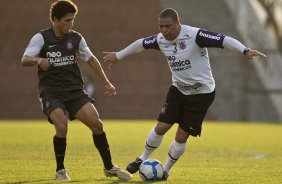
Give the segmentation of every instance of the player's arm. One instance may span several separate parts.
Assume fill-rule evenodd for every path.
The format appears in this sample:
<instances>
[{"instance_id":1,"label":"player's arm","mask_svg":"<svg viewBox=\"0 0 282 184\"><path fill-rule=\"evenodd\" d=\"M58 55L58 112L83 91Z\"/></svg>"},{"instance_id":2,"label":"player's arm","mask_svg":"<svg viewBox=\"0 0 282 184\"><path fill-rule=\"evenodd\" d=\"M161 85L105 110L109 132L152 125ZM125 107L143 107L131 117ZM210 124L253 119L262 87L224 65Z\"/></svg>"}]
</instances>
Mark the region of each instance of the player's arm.
<instances>
[{"instance_id":1,"label":"player's arm","mask_svg":"<svg viewBox=\"0 0 282 184\"><path fill-rule=\"evenodd\" d=\"M159 50L159 47L157 41L157 35L155 35L145 38L139 39L132 43L128 46L122 50L118 52L102 52L106 55L103 58L104 62L109 63L109 68L111 68L113 64L116 64L117 62L130 55L144 51L146 49L155 49Z\"/></svg>"},{"instance_id":2,"label":"player's arm","mask_svg":"<svg viewBox=\"0 0 282 184\"><path fill-rule=\"evenodd\" d=\"M102 53L106 56L103 57L104 62L108 63L108 67L111 68L113 64L115 64L119 61L126 57L126 56L141 52L141 51L145 50L142 44L143 40L144 39L138 39L122 50L118 52L104 52Z\"/></svg>"},{"instance_id":3,"label":"player's arm","mask_svg":"<svg viewBox=\"0 0 282 184\"><path fill-rule=\"evenodd\" d=\"M116 91L115 88L110 82L105 74L99 61L92 53L88 46L87 46L86 42L82 36L82 38L80 42L78 53L78 57L87 62L90 67L94 72L103 82L105 86L105 94L109 96L111 96L116 95Z\"/></svg>"},{"instance_id":4,"label":"player's arm","mask_svg":"<svg viewBox=\"0 0 282 184\"><path fill-rule=\"evenodd\" d=\"M36 65L40 66L41 69L45 71L47 71L50 66L50 65L49 61L45 58L36 57L24 56L23 56L21 60L21 64L24 66L32 66Z\"/></svg>"},{"instance_id":5,"label":"player's arm","mask_svg":"<svg viewBox=\"0 0 282 184\"><path fill-rule=\"evenodd\" d=\"M227 36L226 35L223 41L223 46L233 50L236 50L245 55L246 57L250 58L257 57L255 56L264 57L265 59L266 55L256 50L253 50L247 47L237 40L231 37Z\"/></svg>"},{"instance_id":6,"label":"player's arm","mask_svg":"<svg viewBox=\"0 0 282 184\"><path fill-rule=\"evenodd\" d=\"M41 69L45 71L48 70L48 69L50 65L47 59L38 57L41 50L44 44L44 41L42 35L38 33L32 38L27 48L26 49L24 54L21 60L21 64L24 66L31 66L38 65L42 68Z\"/></svg>"},{"instance_id":7,"label":"player's arm","mask_svg":"<svg viewBox=\"0 0 282 184\"><path fill-rule=\"evenodd\" d=\"M110 82L104 72L102 68L100 63L97 58L93 55L94 56L91 56L89 60L87 62L91 68L98 76L104 83L106 92L105 93L106 95L111 96L116 95L116 91L115 88Z\"/></svg>"},{"instance_id":8,"label":"player's arm","mask_svg":"<svg viewBox=\"0 0 282 184\"><path fill-rule=\"evenodd\" d=\"M265 57L267 56L257 50L253 50L247 47L237 40L231 37L223 35L219 33L207 31L200 28L196 36L196 43L197 43L199 47L203 48L204 47L211 47L222 48L226 47L230 49L236 50L245 55L246 57L251 58L252 58L256 56Z\"/></svg>"}]
</instances>

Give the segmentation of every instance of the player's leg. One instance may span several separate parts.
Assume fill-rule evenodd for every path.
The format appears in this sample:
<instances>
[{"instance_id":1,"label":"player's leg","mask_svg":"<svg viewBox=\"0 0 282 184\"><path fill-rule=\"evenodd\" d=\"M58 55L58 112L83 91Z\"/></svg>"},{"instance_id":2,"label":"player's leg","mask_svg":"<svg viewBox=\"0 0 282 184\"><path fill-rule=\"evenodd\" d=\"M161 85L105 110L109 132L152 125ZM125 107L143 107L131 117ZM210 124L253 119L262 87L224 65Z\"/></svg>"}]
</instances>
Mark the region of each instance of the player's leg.
<instances>
[{"instance_id":1,"label":"player's leg","mask_svg":"<svg viewBox=\"0 0 282 184\"><path fill-rule=\"evenodd\" d=\"M149 157L153 152L155 150L159 147L163 139L164 134L173 126L174 122L178 122L178 120L180 117L180 105L177 92L174 86L171 86L168 92L165 103L164 104L160 111L158 119L158 122L155 128L152 129L149 134L145 144L143 154L134 161L128 164L126 169L131 173L134 173L138 171L140 166L144 160L148 159Z\"/></svg>"},{"instance_id":2,"label":"player's leg","mask_svg":"<svg viewBox=\"0 0 282 184\"><path fill-rule=\"evenodd\" d=\"M95 147L97 148L100 154L104 164L105 169L109 169L113 167L111 155L109 145L107 139L106 134L103 129L103 125L101 120L100 119L97 111L93 104L89 102L86 103L86 104L82 106L80 110L74 116L92 130L92 135Z\"/></svg>"},{"instance_id":3,"label":"player's leg","mask_svg":"<svg viewBox=\"0 0 282 184\"><path fill-rule=\"evenodd\" d=\"M153 152L153 151L159 147L163 139L165 133L171 128L173 124L169 124L161 122L158 122L155 128L152 129L149 134L144 147L144 151L142 155L139 158L144 161L145 159L146 161L149 157Z\"/></svg>"},{"instance_id":4,"label":"player's leg","mask_svg":"<svg viewBox=\"0 0 282 184\"><path fill-rule=\"evenodd\" d=\"M164 180L167 180L169 172L172 167L180 157L185 151L186 150L187 140L190 134L185 131L179 126L178 127L175 138L171 144L169 148L169 152L168 153L166 162L164 165Z\"/></svg>"},{"instance_id":5,"label":"player's leg","mask_svg":"<svg viewBox=\"0 0 282 184\"><path fill-rule=\"evenodd\" d=\"M50 114L49 118L54 125L56 132L55 136L53 138L53 143L56 161L57 168L56 169L56 179L59 180L70 180L64 165L64 161L66 150L67 143L66 142L67 131L68 129L67 122L67 118L64 112L61 108L56 108L58 109L54 109Z\"/></svg>"},{"instance_id":6,"label":"player's leg","mask_svg":"<svg viewBox=\"0 0 282 184\"><path fill-rule=\"evenodd\" d=\"M158 122L155 128L151 130L147 139L144 150L143 154L139 157L143 160L144 160L148 159L155 149L157 149L160 145L166 132L172 127L174 123L179 121L181 113L181 107L179 99L178 94L174 86L171 86L167 95L166 100L163 106L160 111L158 119Z\"/></svg>"},{"instance_id":7,"label":"player's leg","mask_svg":"<svg viewBox=\"0 0 282 184\"><path fill-rule=\"evenodd\" d=\"M53 138L53 142L54 150L56 161L56 173L55 178L59 180L71 180L68 176L66 168L65 170L64 161L67 143L66 144L67 129L68 131L67 122L67 118L65 114L65 105L61 102L60 98L64 98L62 94L57 94L52 91L41 91L39 96L39 100L41 103L42 109L44 113L48 118L48 121L52 124L54 124L55 129L56 133Z\"/></svg>"},{"instance_id":8,"label":"player's leg","mask_svg":"<svg viewBox=\"0 0 282 184\"><path fill-rule=\"evenodd\" d=\"M187 140L190 135L196 137L201 135L202 125L204 118L209 107L213 101L216 92L206 94L190 95L187 96L183 94L181 98L183 102L182 109L181 121L180 121L178 129L176 133L175 139L170 146L169 151L167 156L167 160L164 166L164 173L163 180L167 180L169 172L172 167L185 151L186 150Z\"/></svg>"},{"instance_id":9,"label":"player's leg","mask_svg":"<svg viewBox=\"0 0 282 184\"><path fill-rule=\"evenodd\" d=\"M127 180L131 179L131 175L121 170L118 166L113 164L110 150L106 135L106 134L103 129L103 124L99 117L99 115L96 109L92 103L91 102L87 102L87 103L83 105L75 115L75 117L85 124L85 125L91 129L93 137L94 144L95 146L98 150L102 159L104 166L104 172L107 177L111 177L113 176L117 177L122 180Z\"/></svg>"},{"instance_id":10,"label":"player's leg","mask_svg":"<svg viewBox=\"0 0 282 184\"><path fill-rule=\"evenodd\" d=\"M169 124L160 122L158 122L156 126L150 132L147 138L144 148L144 150L141 156L137 157L137 159L127 165L126 170L130 172L131 174L136 173L139 169L139 168L143 161L148 159L151 154L159 147L163 139L164 134L171 128L173 124Z\"/></svg>"}]
</instances>

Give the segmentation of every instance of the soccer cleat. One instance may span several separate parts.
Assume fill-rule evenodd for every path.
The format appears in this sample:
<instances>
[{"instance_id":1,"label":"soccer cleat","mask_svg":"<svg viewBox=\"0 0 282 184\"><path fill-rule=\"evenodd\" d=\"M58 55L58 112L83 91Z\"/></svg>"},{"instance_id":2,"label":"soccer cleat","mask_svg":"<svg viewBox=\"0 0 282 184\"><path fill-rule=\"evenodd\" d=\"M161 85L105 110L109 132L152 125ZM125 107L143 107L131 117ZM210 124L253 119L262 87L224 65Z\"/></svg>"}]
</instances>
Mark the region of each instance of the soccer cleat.
<instances>
[{"instance_id":1,"label":"soccer cleat","mask_svg":"<svg viewBox=\"0 0 282 184\"><path fill-rule=\"evenodd\" d=\"M55 177L56 180L65 180L70 181L71 180L67 173L67 170L66 169L62 169L58 171L57 170Z\"/></svg>"},{"instance_id":2,"label":"soccer cleat","mask_svg":"<svg viewBox=\"0 0 282 184\"><path fill-rule=\"evenodd\" d=\"M165 171L163 171L163 175L161 179L163 181L167 181L169 176L169 174Z\"/></svg>"},{"instance_id":3,"label":"soccer cleat","mask_svg":"<svg viewBox=\"0 0 282 184\"><path fill-rule=\"evenodd\" d=\"M136 173L139 169L140 165L142 164L143 160L142 161L139 157L134 161L132 162L127 165L126 170L132 174Z\"/></svg>"},{"instance_id":4,"label":"soccer cleat","mask_svg":"<svg viewBox=\"0 0 282 184\"><path fill-rule=\"evenodd\" d=\"M104 169L104 173L106 177L116 177L120 179L121 180L130 180L132 177L132 175L120 169L122 168L118 167L120 166L114 165L113 166L110 170Z\"/></svg>"}]
</instances>

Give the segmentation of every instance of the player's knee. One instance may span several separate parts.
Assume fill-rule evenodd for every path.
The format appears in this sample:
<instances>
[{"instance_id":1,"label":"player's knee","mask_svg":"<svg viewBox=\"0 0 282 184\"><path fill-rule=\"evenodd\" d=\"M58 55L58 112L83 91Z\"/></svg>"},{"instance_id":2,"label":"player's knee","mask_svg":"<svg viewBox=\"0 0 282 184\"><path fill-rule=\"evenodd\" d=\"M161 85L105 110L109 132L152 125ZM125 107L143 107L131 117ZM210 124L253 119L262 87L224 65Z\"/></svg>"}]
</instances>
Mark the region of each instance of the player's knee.
<instances>
[{"instance_id":1,"label":"player's knee","mask_svg":"<svg viewBox=\"0 0 282 184\"><path fill-rule=\"evenodd\" d=\"M92 131L94 134L98 134L103 133L103 125L102 121L98 118L98 119L92 121L94 122L92 122L90 127Z\"/></svg>"},{"instance_id":2,"label":"player's knee","mask_svg":"<svg viewBox=\"0 0 282 184\"><path fill-rule=\"evenodd\" d=\"M57 124L59 125L55 125L56 130L56 134L59 136L64 137L67 135L68 128L66 124Z\"/></svg>"},{"instance_id":3,"label":"player's knee","mask_svg":"<svg viewBox=\"0 0 282 184\"><path fill-rule=\"evenodd\" d=\"M181 143L186 143L189 135L182 135L176 134L175 138L176 142Z\"/></svg>"},{"instance_id":4,"label":"player's knee","mask_svg":"<svg viewBox=\"0 0 282 184\"><path fill-rule=\"evenodd\" d=\"M155 127L155 131L157 135L163 135L167 132L162 129L163 128L158 127Z\"/></svg>"},{"instance_id":5,"label":"player's knee","mask_svg":"<svg viewBox=\"0 0 282 184\"><path fill-rule=\"evenodd\" d=\"M158 122L158 123L155 128L155 130L156 134L160 135L164 135L171 127L172 125L164 123Z\"/></svg>"}]
</instances>

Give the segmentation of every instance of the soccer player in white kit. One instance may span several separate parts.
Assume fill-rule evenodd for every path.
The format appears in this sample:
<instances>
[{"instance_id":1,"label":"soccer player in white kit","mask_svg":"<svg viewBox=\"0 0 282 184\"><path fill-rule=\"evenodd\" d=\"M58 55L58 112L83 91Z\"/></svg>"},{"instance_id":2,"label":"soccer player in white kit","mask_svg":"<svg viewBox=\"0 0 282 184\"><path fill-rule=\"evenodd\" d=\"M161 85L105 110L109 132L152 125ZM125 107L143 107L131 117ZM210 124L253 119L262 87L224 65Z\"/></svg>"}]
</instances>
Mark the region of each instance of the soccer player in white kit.
<instances>
[{"instance_id":1,"label":"soccer player in white kit","mask_svg":"<svg viewBox=\"0 0 282 184\"><path fill-rule=\"evenodd\" d=\"M252 50L233 38L217 33L185 25L180 24L179 18L177 12L173 9L169 8L162 11L159 16L158 24L161 33L145 38L139 39L134 42L124 49L118 52L105 52L104 61L109 63L109 67L131 54L140 52L146 49L155 49L159 50L166 56L169 68L172 74L172 84L169 90L164 104L160 111L157 124L149 133L145 146L143 154L139 156L136 160L128 164L127 169L130 173L134 173L138 171L140 166L143 161L149 158L152 153L161 143L164 135L175 123L179 124L174 140L170 146L166 162L164 165L164 174L162 180L167 180L171 168L186 150L187 140L189 136L201 136L201 131L202 123L208 109L213 101L215 94L215 85L210 66L207 47L228 48L233 49L238 51L247 57L252 58L256 56L262 57L266 57L264 54L256 50Z\"/></svg>"}]
</instances>

